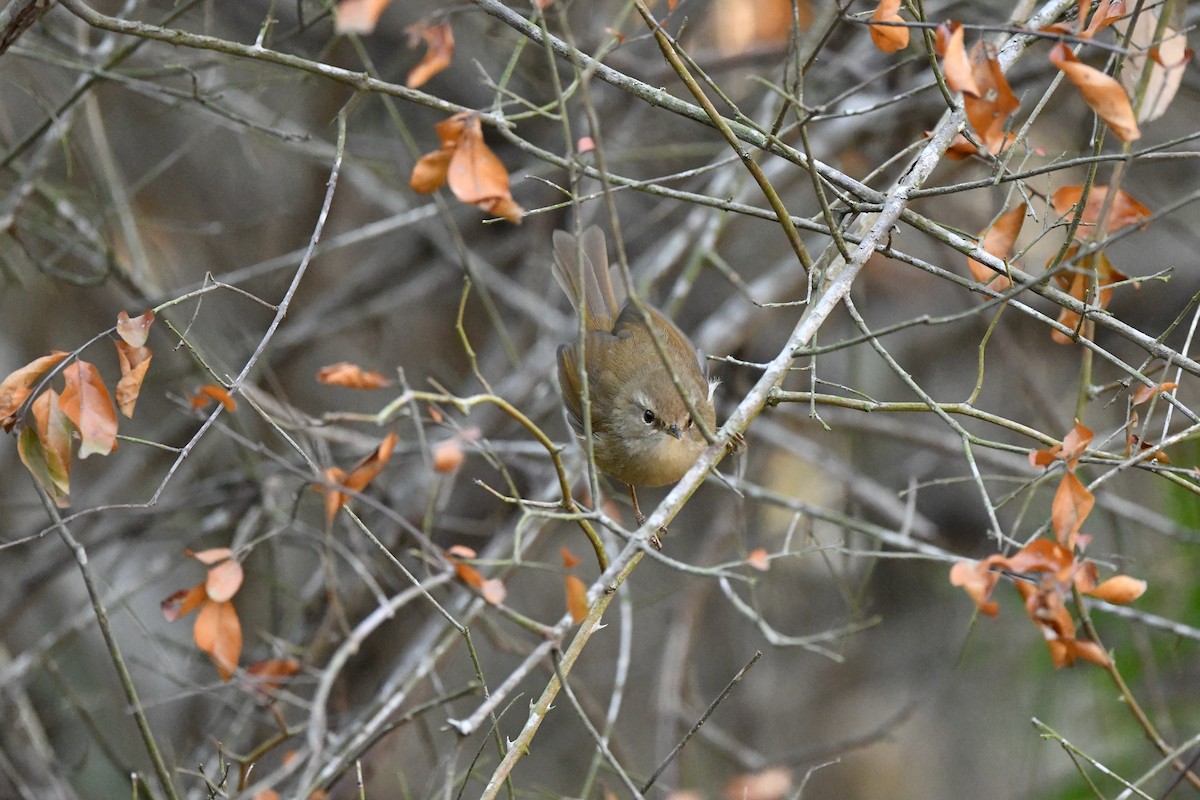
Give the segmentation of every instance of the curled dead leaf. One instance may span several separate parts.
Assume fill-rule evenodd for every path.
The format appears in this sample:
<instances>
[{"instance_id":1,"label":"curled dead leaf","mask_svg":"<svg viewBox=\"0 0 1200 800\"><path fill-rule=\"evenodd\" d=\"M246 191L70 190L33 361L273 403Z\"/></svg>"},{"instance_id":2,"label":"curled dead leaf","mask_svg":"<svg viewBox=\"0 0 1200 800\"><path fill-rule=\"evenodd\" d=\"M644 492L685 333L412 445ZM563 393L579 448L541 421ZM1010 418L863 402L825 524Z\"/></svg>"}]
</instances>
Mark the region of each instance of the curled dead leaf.
<instances>
[{"instance_id":1,"label":"curled dead leaf","mask_svg":"<svg viewBox=\"0 0 1200 800\"><path fill-rule=\"evenodd\" d=\"M581 579L574 575L566 575L565 580L565 589L567 608L572 620L577 624L583 621L587 616L589 609L587 594L587 587Z\"/></svg>"},{"instance_id":2,"label":"curled dead leaf","mask_svg":"<svg viewBox=\"0 0 1200 800\"><path fill-rule=\"evenodd\" d=\"M194 641L201 650L209 655L222 680L229 680L236 670L243 642L240 621L233 605L229 602L215 602L210 600L204 603L196 619L193 631Z\"/></svg>"},{"instance_id":3,"label":"curled dead leaf","mask_svg":"<svg viewBox=\"0 0 1200 800\"><path fill-rule=\"evenodd\" d=\"M1106 580L1085 593L1114 604L1125 604L1140 598L1149 587L1146 581L1123 575L1116 575Z\"/></svg>"},{"instance_id":4,"label":"curled dead leaf","mask_svg":"<svg viewBox=\"0 0 1200 800\"><path fill-rule=\"evenodd\" d=\"M407 74L406 85L410 88L418 88L435 75L448 67L452 62L455 46L454 38L449 22L445 21L436 25L413 25L406 28L410 47L416 46L417 41L424 39L426 46L425 57Z\"/></svg>"},{"instance_id":5,"label":"curled dead leaf","mask_svg":"<svg viewBox=\"0 0 1200 800\"><path fill-rule=\"evenodd\" d=\"M1011 210L1001 215L985 232L981 232L982 238L980 248L999 259L1007 261L1024 222L1028 205L1023 202ZM1011 287L1011 282L1008 277L993 270L975 259L969 257L968 266L975 280L1001 292Z\"/></svg>"},{"instance_id":6,"label":"curled dead leaf","mask_svg":"<svg viewBox=\"0 0 1200 800\"><path fill-rule=\"evenodd\" d=\"M188 589L179 590L166 598L160 604L162 613L167 622L172 622L186 615L200 607L207 599L205 585L201 583Z\"/></svg>"},{"instance_id":7,"label":"curled dead leaf","mask_svg":"<svg viewBox=\"0 0 1200 800\"><path fill-rule=\"evenodd\" d=\"M140 348L145 345L150 328L155 318L154 312L148 308L141 316L131 319L126 311L119 312L116 330L121 339L132 348Z\"/></svg>"},{"instance_id":8,"label":"curled dead leaf","mask_svg":"<svg viewBox=\"0 0 1200 800\"><path fill-rule=\"evenodd\" d=\"M749 566L758 571L765 572L769 570L770 566L769 556L766 548L758 548L747 554L746 562Z\"/></svg>"},{"instance_id":9,"label":"curled dead leaf","mask_svg":"<svg viewBox=\"0 0 1200 800\"><path fill-rule=\"evenodd\" d=\"M901 0L880 0L872 16L872 24L868 25L871 38L876 47L884 53L893 54L907 47L909 43L909 32L898 12L901 5Z\"/></svg>"},{"instance_id":10,"label":"curled dead leaf","mask_svg":"<svg viewBox=\"0 0 1200 800\"><path fill-rule=\"evenodd\" d=\"M959 561L954 564L950 572L950 583L965 590L981 612L991 617L996 617L1000 609L997 602L990 600L990 596L999 579L999 575L991 570L988 561L973 562L969 561Z\"/></svg>"},{"instance_id":11,"label":"curled dead leaf","mask_svg":"<svg viewBox=\"0 0 1200 800\"><path fill-rule=\"evenodd\" d=\"M61 351L53 351L51 355L41 357L9 374L0 384L0 425L6 432L11 431L16 422L15 414L27 399L44 374L67 358L71 354Z\"/></svg>"},{"instance_id":12,"label":"curled dead leaf","mask_svg":"<svg viewBox=\"0 0 1200 800\"><path fill-rule=\"evenodd\" d=\"M392 0L340 0L334 12L334 27L337 34L352 34L369 35L374 31L380 16Z\"/></svg>"},{"instance_id":13,"label":"curled dead leaf","mask_svg":"<svg viewBox=\"0 0 1200 800\"><path fill-rule=\"evenodd\" d=\"M442 473L449 473L455 471L464 462L465 454L461 443L456 437L437 443L432 450L432 461L435 471Z\"/></svg>"},{"instance_id":14,"label":"curled dead leaf","mask_svg":"<svg viewBox=\"0 0 1200 800\"><path fill-rule=\"evenodd\" d=\"M369 390L387 387L392 383L382 373L372 370L366 370L359 366L349 362L340 362L322 367L317 371L316 378L319 383L355 389Z\"/></svg>"},{"instance_id":15,"label":"curled dead leaf","mask_svg":"<svg viewBox=\"0 0 1200 800\"><path fill-rule=\"evenodd\" d=\"M111 397L96 367L88 362L78 360L64 368L65 389L59 399L59 406L74 425L80 437L79 457L83 459L92 454L107 455L117 448L117 422L116 411Z\"/></svg>"},{"instance_id":16,"label":"curled dead leaf","mask_svg":"<svg viewBox=\"0 0 1200 800\"><path fill-rule=\"evenodd\" d=\"M1060 42L1053 47L1050 53L1050 62L1067 76L1084 100L1109 127L1120 140L1128 142L1138 140L1141 135L1131 104L1125 90L1117 80L1099 70L1082 63L1065 43Z\"/></svg>"}]
</instances>

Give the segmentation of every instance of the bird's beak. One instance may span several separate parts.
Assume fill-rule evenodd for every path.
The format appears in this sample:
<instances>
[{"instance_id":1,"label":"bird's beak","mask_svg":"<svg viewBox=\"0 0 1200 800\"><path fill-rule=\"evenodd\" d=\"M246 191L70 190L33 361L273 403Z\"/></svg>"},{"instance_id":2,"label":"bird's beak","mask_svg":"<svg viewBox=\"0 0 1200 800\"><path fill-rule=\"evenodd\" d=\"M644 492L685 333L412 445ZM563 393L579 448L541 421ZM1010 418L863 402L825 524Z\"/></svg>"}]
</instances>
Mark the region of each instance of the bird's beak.
<instances>
[{"instance_id":1,"label":"bird's beak","mask_svg":"<svg viewBox=\"0 0 1200 800\"><path fill-rule=\"evenodd\" d=\"M667 427L666 431L671 435L678 440L681 440L682 436L682 432L678 424L672 424Z\"/></svg>"}]
</instances>

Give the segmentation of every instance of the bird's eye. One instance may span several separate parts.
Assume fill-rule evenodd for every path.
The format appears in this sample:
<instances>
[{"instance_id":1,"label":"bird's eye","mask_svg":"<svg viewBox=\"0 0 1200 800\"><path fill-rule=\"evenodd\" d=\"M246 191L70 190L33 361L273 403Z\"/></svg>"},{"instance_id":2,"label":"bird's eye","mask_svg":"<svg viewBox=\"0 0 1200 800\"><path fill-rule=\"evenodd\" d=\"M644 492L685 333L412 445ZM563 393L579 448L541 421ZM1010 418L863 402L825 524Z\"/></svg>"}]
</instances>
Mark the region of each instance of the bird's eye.
<instances>
[{"instance_id":1,"label":"bird's eye","mask_svg":"<svg viewBox=\"0 0 1200 800\"><path fill-rule=\"evenodd\" d=\"M647 425L651 425L656 421L656 417L653 411L649 409L646 409L643 414L643 420Z\"/></svg>"}]
</instances>

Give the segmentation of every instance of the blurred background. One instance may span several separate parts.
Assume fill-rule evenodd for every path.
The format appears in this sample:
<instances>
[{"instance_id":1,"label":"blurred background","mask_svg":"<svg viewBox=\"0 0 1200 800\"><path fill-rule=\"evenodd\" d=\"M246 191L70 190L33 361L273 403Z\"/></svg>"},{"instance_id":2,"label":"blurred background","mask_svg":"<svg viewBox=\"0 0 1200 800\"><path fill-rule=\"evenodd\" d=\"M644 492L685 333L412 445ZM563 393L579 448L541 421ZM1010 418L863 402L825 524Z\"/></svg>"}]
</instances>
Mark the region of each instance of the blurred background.
<instances>
[{"instance_id":1,"label":"blurred background","mask_svg":"<svg viewBox=\"0 0 1200 800\"><path fill-rule=\"evenodd\" d=\"M384 7L371 34L337 34L329 3L96 2L99 13L213 38L174 45L155 40L152 27L118 33L90 26L65 7L10 0L0 19L12 33L22 12L35 17L0 57L0 374L55 350L80 351L113 386L120 375L109 332L119 312L157 308L151 368L116 452L72 462L70 508L52 511L18 457L15 434L0 444L0 796L109 798L162 792L77 565L54 516L79 543L178 797L357 796L356 765L369 798L478 796L554 671L527 619L551 627L565 617L564 575L592 584L600 570L578 525L548 512L561 497L551 457L530 431L495 405L395 401L409 390L461 397L494 392L560 444L577 501L589 504L584 457L567 432L555 379L555 348L575 335L569 306L550 279L552 230L594 223L619 233L638 292L674 317L711 361L720 421L743 399L805 312L810 283L758 186L718 132L550 53L532 34L540 26L624 76L693 103L633 7L613 2L507 6L535 27L520 31L489 3L406 2ZM1103 479L1084 529L1102 576L1120 572L1148 581L1148 591L1124 613L1093 609L1100 639L1163 740L1194 760L1200 728L1200 541L1193 409L1198 377L1146 352L1145 340L1190 357L1197 296L1198 80L1191 65L1171 106L1126 150L1063 81L1037 41L1009 72L1022 138L1001 170L986 156L940 163L911 210L971 238L1023 199L1032 211L1013 254L1035 276L1064 245L1066 224L1045 199L1064 185L1117 182L1154 215L1097 245L1135 284L1116 287L1108 311L1138 335L1097 326L1097 354L1050 340L1056 303L1026 289L1005 306L985 302L961 252L905 223L860 272L850 297L887 359L839 307L780 388L813 394L766 407L746 430L747 448L726 459L672 522L662 555L645 557L624 583L570 674L569 685L616 760L640 788L755 652L762 653L645 796L872 798L1072 798L1117 795L1123 787L1094 762L1158 797L1198 793L1157 751L1101 666L1057 670L1009 579L998 586L999 619L985 618L947 576L954 560L1003 550L1047 533L1061 468L1033 469L1026 454L1066 435L1077 417L1097 434L1080 479ZM886 193L946 112L919 26L901 53L880 53L865 26L875 6L760 0L687 0L654 6L723 115L770 132L849 178ZM497 220L445 190L419 195L408 184L415 162L441 145L434 126L452 114L432 99L484 113L484 140L507 170L523 222ZM510 778L519 796L609 797L630 793L566 697L561 695ZM225 682L193 640L193 616L167 622L160 601L205 579L204 567L186 552L230 546L246 575L233 601L243 634L238 673ZM453 61L413 93L367 90L237 48L255 47L402 86L426 50L410 28L442 23L454 30ZM1140 424L1152 442L1183 432L1162 461L1125 465L1132 371L1177 384L1178 406L1140 406ZM392 459L346 513L326 524L321 469L350 469L395 431ZM950 18L971 24L966 41L1000 41L1035 9L975 2L922 8L932 25ZM750 147L790 214L824 227L812 176L793 162ZM476 551L475 569L508 589L501 609L449 571L441 551L457 544ZM320 368L345 360L382 373L392 385L365 392L317 382ZM198 386L230 383L265 340L232 413L191 406ZM844 231L875 209L828 183L821 189ZM347 131L327 220L307 261L338 149L338 114ZM294 665L290 680L264 690L249 665L269 660ZM602 481L607 514L633 529L623 485ZM971 446L912 387L937 403L971 403L977 416L957 415ZM1110 29L1079 56L1102 69L1122 40ZM467 736L447 724L472 718L489 694L502 699ZM1197 10L1155 5L1163 19L1190 29ZM813 257L834 252L829 236L803 231ZM430 456L445 441L466 455L448 468ZM667 492L641 491L648 512ZM288 313L265 339L285 297ZM604 531L611 555L625 542Z\"/></svg>"}]
</instances>

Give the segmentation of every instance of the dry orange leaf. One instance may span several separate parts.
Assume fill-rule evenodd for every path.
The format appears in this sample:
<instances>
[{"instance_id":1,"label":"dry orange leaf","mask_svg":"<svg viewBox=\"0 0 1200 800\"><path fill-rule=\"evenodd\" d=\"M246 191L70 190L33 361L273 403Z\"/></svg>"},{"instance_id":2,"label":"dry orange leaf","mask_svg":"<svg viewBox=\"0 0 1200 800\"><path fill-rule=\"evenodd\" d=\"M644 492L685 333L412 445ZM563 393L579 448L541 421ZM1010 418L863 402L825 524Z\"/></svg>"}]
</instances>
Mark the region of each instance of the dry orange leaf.
<instances>
[{"instance_id":1,"label":"dry orange leaf","mask_svg":"<svg viewBox=\"0 0 1200 800\"><path fill-rule=\"evenodd\" d=\"M352 33L366 35L373 32L380 16L392 0L341 0L336 7L334 15L335 33L340 34Z\"/></svg>"},{"instance_id":2,"label":"dry orange leaf","mask_svg":"<svg viewBox=\"0 0 1200 800\"><path fill-rule=\"evenodd\" d=\"M565 588L567 608L573 621L577 624L583 621L587 616L589 609L587 594L587 587L581 579L574 575L566 575L565 580Z\"/></svg>"},{"instance_id":3,"label":"dry orange leaf","mask_svg":"<svg viewBox=\"0 0 1200 800\"><path fill-rule=\"evenodd\" d=\"M432 450L432 461L435 471L442 473L450 473L457 469L465 459L465 455L461 442L455 437L436 444Z\"/></svg>"},{"instance_id":4,"label":"dry orange leaf","mask_svg":"<svg viewBox=\"0 0 1200 800\"><path fill-rule=\"evenodd\" d=\"M236 402L225 387L212 384L207 384L197 388L197 393L190 398L190 406L195 409L206 407L211 401L219 402L227 411L232 412L236 411Z\"/></svg>"},{"instance_id":5,"label":"dry orange leaf","mask_svg":"<svg viewBox=\"0 0 1200 800\"><path fill-rule=\"evenodd\" d=\"M147 309L140 317L132 318L124 311L119 312L116 330L121 339L132 348L139 348L145 345L150 328L155 318L154 311Z\"/></svg>"},{"instance_id":6,"label":"dry orange leaf","mask_svg":"<svg viewBox=\"0 0 1200 800\"><path fill-rule=\"evenodd\" d=\"M497 606L503 603L506 597L507 591L503 583L500 579L488 579L483 582L479 589L481 595L485 601L492 605Z\"/></svg>"},{"instance_id":7,"label":"dry orange leaf","mask_svg":"<svg viewBox=\"0 0 1200 800\"><path fill-rule=\"evenodd\" d=\"M359 366L349 362L341 362L325 366L319 369L316 376L317 381L324 384L364 390L383 388L391 385L391 381L378 371L366 370Z\"/></svg>"},{"instance_id":8,"label":"dry orange leaf","mask_svg":"<svg viewBox=\"0 0 1200 800\"><path fill-rule=\"evenodd\" d=\"M179 590L163 600L160 605L163 616L168 622L172 622L200 607L207 599L205 585L201 583L188 589Z\"/></svg>"},{"instance_id":9,"label":"dry orange leaf","mask_svg":"<svg viewBox=\"0 0 1200 800\"><path fill-rule=\"evenodd\" d=\"M1101 0L1086 29L1080 32L1079 37L1084 38L1093 38L1098 32L1120 20L1125 14L1125 6L1123 0ZM1082 23L1083 15L1087 11L1081 1L1079 19ZM1085 4L1090 7L1090 0Z\"/></svg>"},{"instance_id":10,"label":"dry orange leaf","mask_svg":"<svg viewBox=\"0 0 1200 800\"><path fill-rule=\"evenodd\" d=\"M565 546L560 549L560 554L564 568L569 569L573 568L581 563L581 559L576 556Z\"/></svg>"},{"instance_id":11,"label":"dry orange leaf","mask_svg":"<svg viewBox=\"0 0 1200 800\"><path fill-rule=\"evenodd\" d=\"M1141 597L1145 592L1148 586L1146 581L1123 575L1118 575L1106 580L1094 588L1085 592L1090 595L1115 604L1126 604Z\"/></svg>"},{"instance_id":12,"label":"dry orange leaf","mask_svg":"<svg viewBox=\"0 0 1200 800\"><path fill-rule=\"evenodd\" d=\"M767 548L757 548L749 553L746 558L746 563L754 569L763 572L769 571L770 565L770 561Z\"/></svg>"},{"instance_id":13,"label":"dry orange leaf","mask_svg":"<svg viewBox=\"0 0 1200 800\"><path fill-rule=\"evenodd\" d=\"M225 547L212 548L201 551L186 551L187 555L199 561L207 566L215 565L232 557L233 552L231 548Z\"/></svg>"},{"instance_id":14,"label":"dry orange leaf","mask_svg":"<svg viewBox=\"0 0 1200 800\"><path fill-rule=\"evenodd\" d=\"M1146 402L1161 393L1166 393L1174 390L1179 385L1175 382L1165 382L1152 386L1139 385L1134 392L1131 401L1133 405L1138 405Z\"/></svg>"},{"instance_id":15,"label":"dry orange leaf","mask_svg":"<svg viewBox=\"0 0 1200 800\"><path fill-rule=\"evenodd\" d=\"M869 24L869 31L873 42L878 49L887 54L893 54L907 47L909 43L909 30L901 24L894 25ZM872 23L904 23L898 12L902 0L880 0L872 16Z\"/></svg>"},{"instance_id":16,"label":"dry orange leaf","mask_svg":"<svg viewBox=\"0 0 1200 800\"><path fill-rule=\"evenodd\" d=\"M944 26L948 27L949 33L945 40L943 59L943 70L947 84L951 90L978 97L982 94L974 77L973 70L967 55L964 43L964 30L959 22L950 22L938 27L939 40Z\"/></svg>"},{"instance_id":17,"label":"dry orange leaf","mask_svg":"<svg viewBox=\"0 0 1200 800\"><path fill-rule=\"evenodd\" d=\"M132 418L135 405L140 394L140 390L152 358L152 353L148 347L131 345L126 341L117 341L115 343L122 375L116 387L116 397L118 408L128 418Z\"/></svg>"},{"instance_id":18,"label":"dry orange leaf","mask_svg":"<svg viewBox=\"0 0 1200 800\"><path fill-rule=\"evenodd\" d=\"M999 611L998 603L989 599L1000 575L991 571L989 563L985 561L975 562L961 561L954 564L950 572L950 581L952 585L963 588L975 603L980 612L995 618Z\"/></svg>"},{"instance_id":19,"label":"dry orange leaf","mask_svg":"<svg viewBox=\"0 0 1200 800\"><path fill-rule=\"evenodd\" d=\"M217 602L224 602L230 600L239 589L243 581L244 575L243 569L240 563L234 559L230 558L209 569L205 585L206 591L210 599Z\"/></svg>"},{"instance_id":20,"label":"dry orange leaf","mask_svg":"<svg viewBox=\"0 0 1200 800\"><path fill-rule=\"evenodd\" d=\"M1105 222L1107 232L1112 233L1128 225L1140 224L1149 219L1152 213L1149 209L1123 190L1117 190L1110 206ZM1063 186L1051 195L1052 208L1061 216L1071 213L1079 204L1083 191L1083 185ZM1089 192L1081 217L1081 225L1095 225L1099 220L1099 216L1108 194L1109 187L1104 185L1095 185Z\"/></svg>"},{"instance_id":21,"label":"dry orange leaf","mask_svg":"<svg viewBox=\"0 0 1200 800\"><path fill-rule=\"evenodd\" d=\"M1002 260L1007 260L1025 219L1027 204L1022 202L1015 208L1001 215L983 235L980 245L984 251ZM993 289L1003 292L1011 287L1011 281L1007 276L997 273L977 260L969 258L968 265L972 275L978 282L991 285Z\"/></svg>"},{"instance_id":22,"label":"dry orange leaf","mask_svg":"<svg viewBox=\"0 0 1200 800\"><path fill-rule=\"evenodd\" d=\"M1080 457L1084 454L1094 438L1094 432L1076 420L1072 430L1063 438L1062 451L1060 457L1067 461L1069 469L1074 470Z\"/></svg>"},{"instance_id":23,"label":"dry orange leaf","mask_svg":"<svg viewBox=\"0 0 1200 800\"><path fill-rule=\"evenodd\" d=\"M59 399L59 406L74 425L80 436L79 458L83 459L92 454L106 455L116 449L117 419L113 402L95 366L82 360L78 360L64 369L65 388Z\"/></svg>"},{"instance_id":24,"label":"dry orange leaf","mask_svg":"<svg viewBox=\"0 0 1200 800\"><path fill-rule=\"evenodd\" d=\"M1066 45L1060 42L1053 47L1050 53L1050 60L1075 86L1085 101L1123 142L1136 141L1141 135L1129 99L1124 89L1118 81L1099 70L1082 63Z\"/></svg>"},{"instance_id":25,"label":"dry orange leaf","mask_svg":"<svg viewBox=\"0 0 1200 800\"><path fill-rule=\"evenodd\" d=\"M1073 547L1083 523L1094 506L1095 499L1073 472L1066 472L1055 495L1052 506L1052 525L1058 542L1067 547Z\"/></svg>"},{"instance_id":26,"label":"dry orange leaf","mask_svg":"<svg viewBox=\"0 0 1200 800\"><path fill-rule=\"evenodd\" d=\"M344 485L346 475L345 471L337 467L330 467L323 470L323 476L325 480L325 485L320 485L316 487L325 494L325 508L326 524L330 525L339 510L349 499L347 494L333 487Z\"/></svg>"},{"instance_id":27,"label":"dry orange leaf","mask_svg":"<svg viewBox=\"0 0 1200 800\"><path fill-rule=\"evenodd\" d=\"M376 449L352 468L342 484L348 488L357 492L363 490L382 470L389 460L399 436L394 432L390 432Z\"/></svg>"},{"instance_id":28,"label":"dry orange leaf","mask_svg":"<svg viewBox=\"0 0 1200 800\"><path fill-rule=\"evenodd\" d=\"M445 184L450 161L454 153L454 149L442 149L422 156L414 166L410 179L410 188L420 193L431 193Z\"/></svg>"},{"instance_id":29,"label":"dry orange leaf","mask_svg":"<svg viewBox=\"0 0 1200 800\"><path fill-rule=\"evenodd\" d=\"M523 209L512 200L508 174L500 161L484 142L481 123L478 114L462 112L435 125L441 144L441 150L423 156L414 167L409 186L416 191L425 193L433 191L446 182L457 199L464 203L475 205L488 213L503 217L516 224L520 223Z\"/></svg>"},{"instance_id":30,"label":"dry orange leaf","mask_svg":"<svg viewBox=\"0 0 1200 800\"><path fill-rule=\"evenodd\" d=\"M1019 108L1019 101L1011 89L997 58L995 48L991 43L980 40L970 50L970 61L972 73L979 94L963 93L963 103L968 121L989 152L999 154L1007 145L1013 136L1004 129L1008 117Z\"/></svg>"},{"instance_id":31,"label":"dry orange leaf","mask_svg":"<svg viewBox=\"0 0 1200 800\"><path fill-rule=\"evenodd\" d=\"M69 479L72 429L71 424L58 405L58 394L51 389L43 393L33 402L31 409L36 425L24 427L18 440L18 453L22 462L51 498L57 507L64 508L69 505Z\"/></svg>"},{"instance_id":32,"label":"dry orange leaf","mask_svg":"<svg viewBox=\"0 0 1200 800\"><path fill-rule=\"evenodd\" d=\"M20 408L44 374L67 358L71 354L61 351L53 351L51 355L41 357L8 375L0 384L0 425L6 432L11 431L16 422L15 413Z\"/></svg>"},{"instance_id":33,"label":"dry orange leaf","mask_svg":"<svg viewBox=\"0 0 1200 800\"><path fill-rule=\"evenodd\" d=\"M409 39L409 47L415 47L418 40L423 39L428 47L422 60L407 74L406 85L410 88L418 88L435 75L448 67L453 59L455 44L449 21L434 25L412 25L405 29Z\"/></svg>"},{"instance_id":34,"label":"dry orange leaf","mask_svg":"<svg viewBox=\"0 0 1200 800\"><path fill-rule=\"evenodd\" d=\"M242 646L242 632L239 618L232 603L208 601L204 603L195 621L193 632L195 643L201 650L209 655L222 679L228 681L236 669Z\"/></svg>"},{"instance_id":35,"label":"dry orange leaf","mask_svg":"<svg viewBox=\"0 0 1200 800\"><path fill-rule=\"evenodd\" d=\"M456 544L447 549L447 555L453 558L474 558L477 554L475 550L464 545Z\"/></svg>"}]
</instances>

